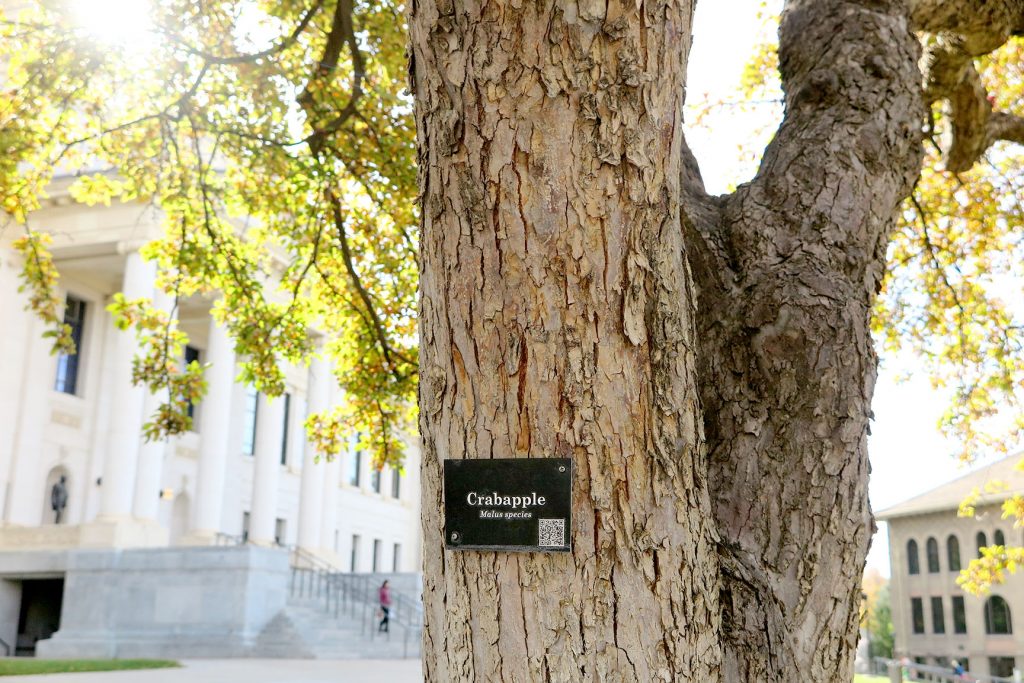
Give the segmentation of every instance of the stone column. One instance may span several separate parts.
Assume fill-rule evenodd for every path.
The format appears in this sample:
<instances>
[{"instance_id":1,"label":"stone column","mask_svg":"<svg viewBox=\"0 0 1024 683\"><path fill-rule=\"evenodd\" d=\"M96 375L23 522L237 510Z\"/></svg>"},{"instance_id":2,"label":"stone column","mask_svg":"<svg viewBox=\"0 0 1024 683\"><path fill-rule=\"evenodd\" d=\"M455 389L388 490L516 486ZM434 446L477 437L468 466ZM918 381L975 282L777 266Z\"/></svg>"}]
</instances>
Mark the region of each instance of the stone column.
<instances>
[{"instance_id":1,"label":"stone column","mask_svg":"<svg viewBox=\"0 0 1024 683\"><path fill-rule=\"evenodd\" d=\"M109 446L104 463L101 489L100 520L115 520L127 518L132 514L136 472L140 448L145 391L143 387L135 386L131 382L132 362L138 350L134 329L119 332L114 338L116 364L111 370L111 420L109 430ZM145 262L138 251L132 251L126 256L122 292L127 299L152 296L156 264Z\"/></svg>"},{"instance_id":2,"label":"stone column","mask_svg":"<svg viewBox=\"0 0 1024 683\"><path fill-rule=\"evenodd\" d=\"M252 502L250 516L249 542L258 545L273 545L277 507L279 474L283 432L284 404L283 396L272 400L261 392L258 398L256 424Z\"/></svg>"},{"instance_id":3,"label":"stone column","mask_svg":"<svg viewBox=\"0 0 1024 683\"><path fill-rule=\"evenodd\" d=\"M231 429L232 399L235 375L235 356L233 343L226 329L220 326L211 317L205 361L210 364L206 371L207 393L199 405L201 413L201 426L198 471L196 486L196 499L191 531L186 541L196 544L213 544L217 532L221 530L227 461L231 439Z\"/></svg>"},{"instance_id":4,"label":"stone column","mask_svg":"<svg viewBox=\"0 0 1024 683\"><path fill-rule=\"evenodd\" d=\"M342 460L346 455L345 449L340 455L331 462L325 463L322 479L322 501L323 511L321 517L321 532L320 547L328 557L333 558L343 566L347 567L338 556L335 547L335 533L337 526L338 492L342 468ZM339 397L343 398L342 390L332 383L328 401L328 407L334 406L338 401Z\"/></svg>"},{"instance_id":5,"label":"stone column","mask_svg":"<svg viewBox=\"0 0 1024 683\"><path fill-rule=\"evenodd\" d=\"M156 525L159 506L159 491L161 482L163 462L169 441L165 438L157 441L143 441L140 448L134 495L133 513L136 518ZM168 393L165 389L156 394L144 389L143 420L148 422L159 407L169 399ZM174 303L173 298L159 289L153 293L153 306L170 314Z\"/></svg>"},{"instance_id":6,"label":"stone column","mask_svg":"<svg viewBox=\"0 0 1024 683\"><path fill-rule=\"evenodd\" d=\"M0 371L0 466L0 511L5 521L13 524L34 526L40 524L44 498L45 474L39 461L44 432L49 419L49 399L55 381L55 358L50 355L52 340L41 337L47 326L34 314L24 309L27 301L24 294L16 291L20 283L18 274L21 264L20 256L5 249L0 252Z\"/></svg>"},{"instance_id":7,"label":"stone column","mask_svg":"<svg viewBox=\"0 0 1024 683\"><path fill-rule=\"evenodd\" d=\"M307 438L303 429L303 450L304 454L301 475L298 544L302 549L315 550L321 546L324 486L322 480L328 468L326 461L315 462L317 451ZM309 415L327 409L332 379L329 360L318 358L310 366L307 390Z\"/></svg>"},{"instance_id":8,"label":"stone column","mask_svg":"<svg viewBox=\"0 0 1024 683\"><path fill-rule=\"evenodd\" d=\"M6 519L7 500L11 492L11 472L15 460L17 427L20 423L20 414L27 401L29 391L35 390L45 398L45 386L35 387L23 385L26 357L33 347L45 345L41 340L29 340L28 335L29 324L28 313L24 310L25 302L24 294L17 291L20 285L19 272L22 264L20 256L11 250L0 247L0 328L4 331L0 338L0 413L3 417L0 421L0 522ZM46 377L35 377L34 385L46 385Z\"/></svg>"},{"instance_id":9,"label":"stone column","mask_svg":"<svg viewBox=\"0 0 1024 683\"><path fill-rule=\"evenodd\" d=\"M320 546L329 556L338 559L335 547L335 533L337 526L338 491L341 471L341 461L345 454L341 454L331 462L323 464L322 495L323 503L323 511L321 519L321 539Z\"/></svg>"}]
</instances>

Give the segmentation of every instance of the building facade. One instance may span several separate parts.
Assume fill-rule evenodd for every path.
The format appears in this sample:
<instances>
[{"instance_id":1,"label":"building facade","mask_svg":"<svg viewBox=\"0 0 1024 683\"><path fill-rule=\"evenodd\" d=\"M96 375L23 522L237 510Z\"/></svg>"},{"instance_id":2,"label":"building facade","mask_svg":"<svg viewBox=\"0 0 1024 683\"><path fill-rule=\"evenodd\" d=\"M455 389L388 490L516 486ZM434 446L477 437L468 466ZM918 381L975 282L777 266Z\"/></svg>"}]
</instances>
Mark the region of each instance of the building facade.
<instances>
[{"instance_id":1,"label":"building facade","mask_svg":"<svg viewBox=\"0 0 1024 683\"><path fill-rule=\"evenodd\" d=\"M203 546L246 543L266 547L295 546L344 572L417 572L420 565L419 494L419 450L410 442L404 470L375 471L366 457L352 447L334 462L317 462L302 425L307 415L343 401L326 360L286 369L287 395L273 400L236 381L238 369L231 339L210 316L211 301L198 296L179 303L176 317L190 339L184 361L197 360L206 367L207 395L194 409L195 431L159 442L145 442L142 425L160 401L130 382L135 334L117 330L106 307L119 291L131 298L146 296L170 309L154 289L155 267L140 256L139 247L160 234L160 212L140 201L90 209L73 202L66 192L71 179L57 180L46 205L31 217L30 225L55 236L51 250L60 276L63 315L77 344L77 354L52 356L42 321L24 308L28 297L19 291L20 256L9 246L21 228L9 225L0 235L0 552L21 552Z\"/></svg>"},{"instance_id":2,"label":"building facade","mask_svg":"<svg viewBox=\"0 0 1024 683\"><path fill-rule=\"evenodd\" d=\"M1024 669L1024 603L1024 574L1010 575L1005 583L994 586L988 595L975 596L962 590L956 582L961 570L987 545L1024 545L1024 532L1002 517L1000 504L1010 495L1024 493L1024 473L1014 467L1022 458L1017 454L876 514L877 518L888 523L891 569L891 594L896 658L908 657L918 663L945 666L959 660L971 673L1011 677L1015 668ZM958 505L976 490L982 492L973 518L958 517Z\"/></svg>"}]
</instances>

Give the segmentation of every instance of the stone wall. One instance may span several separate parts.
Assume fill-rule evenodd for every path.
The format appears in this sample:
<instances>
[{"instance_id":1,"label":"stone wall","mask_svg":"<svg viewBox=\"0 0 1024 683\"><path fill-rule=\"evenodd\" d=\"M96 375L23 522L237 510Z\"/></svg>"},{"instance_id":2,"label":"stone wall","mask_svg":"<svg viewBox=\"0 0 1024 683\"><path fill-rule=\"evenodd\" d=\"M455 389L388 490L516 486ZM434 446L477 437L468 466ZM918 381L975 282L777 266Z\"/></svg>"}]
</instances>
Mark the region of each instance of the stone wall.
<instances>
[{"instance_id":1,"label":"stone wall","mask_svg":"<svg viewBox=\"0 0 1024 683\"><path fill-rule=\"evenodd\" d=\"M260 632L286 604L289 574L287 552L282 549L239 546L125 550L76 551L68 554L61 628L51 639L38 642L37 656L54 658L139 657L242 657L257 654L253 650Z\"/></svg>"}]
</instances>

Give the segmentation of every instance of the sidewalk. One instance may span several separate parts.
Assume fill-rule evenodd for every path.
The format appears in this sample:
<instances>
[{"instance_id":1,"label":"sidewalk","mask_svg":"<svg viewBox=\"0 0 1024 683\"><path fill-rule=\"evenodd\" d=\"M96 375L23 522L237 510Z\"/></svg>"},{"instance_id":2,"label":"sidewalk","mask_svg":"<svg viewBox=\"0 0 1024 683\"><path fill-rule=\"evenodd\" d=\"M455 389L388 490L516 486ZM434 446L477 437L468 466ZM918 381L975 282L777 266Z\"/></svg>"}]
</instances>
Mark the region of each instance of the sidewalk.
<instances>
[{"instance_id":1,"label":"sidewalk","mask_svg":"<svg viewBox=\"0 0 1024 683\"><path fill-rule=\"evenodd\" d=\"M182 660L182 668L132 671L72 673L3 677L4 683L147 683L286 683L418 683L423 681L419 660L281 660L234 659L230 660Z\"/></svg>"}]
</instances>

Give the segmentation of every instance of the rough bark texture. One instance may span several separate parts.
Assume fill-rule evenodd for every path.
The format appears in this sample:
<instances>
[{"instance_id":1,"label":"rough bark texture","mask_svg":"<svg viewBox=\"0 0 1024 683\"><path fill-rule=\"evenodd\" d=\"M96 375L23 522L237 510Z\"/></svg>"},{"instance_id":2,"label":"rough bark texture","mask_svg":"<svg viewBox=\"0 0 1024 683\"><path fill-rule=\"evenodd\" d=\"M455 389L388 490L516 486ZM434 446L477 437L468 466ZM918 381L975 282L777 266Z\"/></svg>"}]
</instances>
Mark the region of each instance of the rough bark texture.
<instances>
[{"instance_id":1,"label":"rough bark texture","mask_svg":"<svg viewBox=\"0 0 1024 683\"><path fill-rule=\"evenodd\" d=\"M467 2L416 0L409 12L419 142L421 198L421 429L423 441L425 668L428 681L844 681L850 679L857 634L859 582L873 525L867 501L866 437L876 364L869 333L870 308L884 272L886 246L896 213L918 175L925 102L941 97L952 102L963 78L941 92L923 88L915 26L967 42L971 19L899 0L791 0L785 5L780 41L787 114L755 180L728 197L708 198L679 128L693 2ZM577 469L572 555L528 555L444 551L440 462L448 458L573 456ZM1018 2L967 0L1009 36ZM1015 122L988 109L983 124L1019 137Z\"/></svg>"},{"instance_id":2,"label":"rough bark texture","mask_svg":"<svg viewBox=\"0 0 1024 683\"><path fill-rule=\"evenodd\" d=\"M421 430L423 439L425 656L428 681L713 681L719 676L719 643L716 548L702 456L693 324L694 302L679 225L683 84L692 8L689 3L571 2L509 4L417 0L411 18L423 209L421 245ZM577 470L571 555L443 551L440 462L449 458L543 457L572 456Z\"/></svg>"},{"instance_id":3,"label":"rough bark texture","mask_svg":"<svg viewBox=\"0 0 1024 683\"><path fill-rule=\"evenodd\" d=\"M870 308L884 271L886 245L895 212L912 187L920 165L920 126L923 114L916 63L920 48L898 3L815 2L789 5L780 30L780 64L786 96L786 117L754 181L700 213L691 210L690 244L704 245L693 260L700 294L701 386L709 449L710 479L723 546L722 600L726 681L848 681L857 635L859 584L872 528L868 503L866 438L876 363L869 332Z\"/></svg>"}]
</instances>

